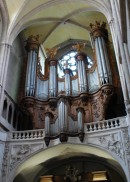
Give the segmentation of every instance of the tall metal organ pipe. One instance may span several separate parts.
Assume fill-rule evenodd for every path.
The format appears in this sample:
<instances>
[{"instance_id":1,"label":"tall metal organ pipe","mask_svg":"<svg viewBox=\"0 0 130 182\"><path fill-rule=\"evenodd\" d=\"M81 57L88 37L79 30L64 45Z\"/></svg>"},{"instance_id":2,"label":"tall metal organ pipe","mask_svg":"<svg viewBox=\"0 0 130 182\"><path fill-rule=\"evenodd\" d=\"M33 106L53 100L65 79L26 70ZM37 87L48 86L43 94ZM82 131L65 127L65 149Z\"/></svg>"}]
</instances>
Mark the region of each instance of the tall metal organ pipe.
<instances>
[{"instance_id":1,"label":"tall metal organ pipe","mask_svg":"<svg viewBox=\"0 0 130 182\"><path fill-rule=\"evenodd\" d=\"M95 47L97 60L97 64L101 85L106 84L112 84L112 74L111 72L109 59L107 50L108 38L108 32L106 28L106 24L105 22L101 23L99 22L94 23L96 24L92 24L90 25L91 29L91 35L93 38L95 43Z\"/></svg>"},{"instance_id":2,"label":"tall metal organ pipe","mask_svg":"<svg viewBox=\"0 0 130 182\"><path fill-rule=\"evenodd\" d=\"M46 112L45 115L45 132L46 136L50 136L51 132L50 134L50 123L53 116L50 112Z\"/></svg>"},{"instance_id":3,"label":"tall metal organ pipe","mask_svg":"<svg viewBox=\"0 0 130 182\"><path fill-rule=\"evenodd\" d=\"M67 102L64 98L62 98L59 100L58 109L58 115L59 125L59 129L60 133L64 133L67 132L67 128L68 118L68 111L67 107L68 109Z\"/></svg>"},{"instance_id":4,"label":"tall metal organ pipe","mask_svg":"<svg viewBox=\"0 0 130 182\"><path fill-rule=\"evenodd\" d=\"M84 124L83 123L83 119L84 109L80 107L78 108L77 109L78 123L78 133L83 132L83 128Z\"/></svg>"},{"instance_id":5,"label":"tall metal organ pipe","mask_svg":"<svg viewBox=\"0 0 130 182\"><path fill-rule=\"evenodd\" d=\"M39 43L38 38L37 36L30 36L27 40L26 49L28 54L27 63L26 77L25 86L25 95L28 96L33 96L35 95L36 75L36 70L38 58Z\"/></svg>"},{"instance_id":6,"label":"tall metal organ pipe","mask_svg":"<svg viewBox=\"0 0 130 182\"><path fill-rule=\"evenodd\" d=\"M78 71L78 75L79 89L80 93L88 91L87 90L87 78L86 71L85 66L86 68L85 63L86 59L87 61L87 57L85 53L78 53L76 56L77 65Z\"/></svg>"},{"instance_id":7,"label":"tall metal organ pipe","mask_svg":"<svg viewBox=\"0 0 130 182\"><path fill-rule=\"evenodd\" d=\"M67 96L71 94L71 83L70 78L71 70L67 68L65 70L65 88L66 94Z\"/></svg>"},{"instance_id":8,"label":"tall metal organ pipe","mask_svg":"<svg viewBox=\"0 0 130 182\"><path fill-rule=\"evenodd\" d=\"M49 84L49 93L50 97L56 97L57 93L57 60L50 60L50 69Z\"/></svg>"}]
</instances>

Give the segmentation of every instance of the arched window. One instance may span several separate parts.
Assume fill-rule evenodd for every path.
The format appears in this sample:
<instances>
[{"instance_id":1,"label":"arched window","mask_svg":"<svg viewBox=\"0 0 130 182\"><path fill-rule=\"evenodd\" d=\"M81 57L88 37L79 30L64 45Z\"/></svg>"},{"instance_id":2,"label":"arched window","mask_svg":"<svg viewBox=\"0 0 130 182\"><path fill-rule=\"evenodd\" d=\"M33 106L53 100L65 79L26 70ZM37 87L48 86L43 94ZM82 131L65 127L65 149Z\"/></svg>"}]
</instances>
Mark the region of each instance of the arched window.
<instances>
[{"instance_id":1,"label":"arched window","mask_svg":"<svg viewBox=\"0 0 130 182\"><path fill-rule=\"evenodd\" d=\"M3 109L2 115L6 120L7 108L7 100L6 99L4 100Z\"/></svg>"},{"instance_id":2,"label":"arched window","mask_svg":"<svg viewBox=\"0 0 130 182\"><path fill-rule=\"evenodd\" d=\"M16 110L14 111L13 120L13 127L16 128L16 124L17 120Z\"/></svg>"},{"instance_id":3,"label":"arched window","mask_svg":"<svg viewBox=\"0 0 130 182\"><path fill-rule=\"evenodd\" d=\"M75 58L75 57L77 53L77 51L71 51L61 57L59 61L58 62L58 75L60 78L64 77L64 70L66 67L72 70L72 76L76 75L77 69L77 64ZM93 63L94 62L90 59L91 58L87 56L87 60L86 61L87 67L88 69L92 67Z\"/></svg>"},{"instance_id":4,"label":"arched window","mask_svg":"<svg viewBox=\"0 0 130 182\"><path fill-rule=\"evenodd\" d=\"M8 122L11 123L12 113L12 106L10 104L9 108L8 117Z\"/></svg>"}]
</instances>

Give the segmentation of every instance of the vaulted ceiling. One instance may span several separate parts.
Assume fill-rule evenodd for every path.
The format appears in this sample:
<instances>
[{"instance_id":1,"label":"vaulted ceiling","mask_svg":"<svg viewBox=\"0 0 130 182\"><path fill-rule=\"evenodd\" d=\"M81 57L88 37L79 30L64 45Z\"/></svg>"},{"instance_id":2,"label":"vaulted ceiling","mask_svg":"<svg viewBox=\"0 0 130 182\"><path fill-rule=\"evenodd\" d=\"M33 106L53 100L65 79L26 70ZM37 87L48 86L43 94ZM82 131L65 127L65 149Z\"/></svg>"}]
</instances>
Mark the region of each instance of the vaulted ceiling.
<instances>
[{"instance_id":1,"label":"vaulted ceiling","mask_svg":"<svg viewBox=\"0 0 130 182\"><path fill-rule=\"evenodd\" d=\"M107 22L105 15L109 21L110 17L106 15L109 13L110 6L108 0L102 0L100 3L100 0L91 1L89 0L21 0L5 0L8 12L9 20L9 27L8 32L13 38L20 32L25 41L29 35L35 35L40 34L40 40L44 47L50 48L58 45L64 42L75 39L80 40L90 41L89 32L89 23L102 20ZM102 14L104 12L105 16Z\"/></svg>"}]
</instances>

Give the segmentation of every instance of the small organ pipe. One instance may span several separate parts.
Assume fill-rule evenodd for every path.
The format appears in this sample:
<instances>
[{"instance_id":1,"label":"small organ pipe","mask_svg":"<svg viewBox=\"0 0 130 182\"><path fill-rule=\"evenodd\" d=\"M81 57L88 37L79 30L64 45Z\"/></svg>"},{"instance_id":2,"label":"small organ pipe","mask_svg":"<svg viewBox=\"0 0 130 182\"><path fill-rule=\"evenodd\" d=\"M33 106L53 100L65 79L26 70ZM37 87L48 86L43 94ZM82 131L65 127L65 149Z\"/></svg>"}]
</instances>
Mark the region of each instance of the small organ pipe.
<instances>
[{"instance_id":1,"label":"small organ pipe","mask_svg":"<svg viewBox=\"0 0 130 182\"><path fill-rule=\"evenodd\" d=\"M87 80L86 76L85 63L84 62L87 58L86 54L84 53L78 53L76 56L76 58L78 66L78 75L79 89L80 92L86 92L87 90Z\"/></svg>"},{"instance_id":2,"label":"small organ pipe","mask_svg":"<svg viewBox=\"0 0 130 182\"><path fill-rule=\"evenodd\" d=\"M66 95L70 95L71 91L71 87L70 84L71 86L70 81L70 76L71 70L67 68L65 70L65 85Z\"/></svg>"},{"instance_id":3,"label":"small organ pipe","mask_svg":"<svg viewBox=\"0 0 130 182\"><path fill-rule=\"evenodd\" d=\"M99 46L100 56L101 54L100 58L101 56L101 62L103 70L104 80L104 84L106 80L107 83L106 77L107 79L107 72L105 62L106 60L104 58L104 54L102 48L101 40L99 36L97 39L98 39Z\"/></svg>"},{"instance_id":4,"label":"small organ pipe","mask_svg":"<svg viewBox=\"0 0 130 182\"><path fill-rule=\"evenodd\" d=\"M79 107L81 108L77 108L78 124L78 132L83 132L83 115L84 111L83 108Z\"/></svg>"},{"instance_id":5,"label":"small organ pipe","mask_svg":"<svg viewBox=\"0 0 130 182\"><path fill-rule=\"evenodd\" d=\"M67 130L68 116L67 104L65 99L63 98L61 98L61 100L59 102L58 114L59 126L59 130L62 134L62 132L66 132Z\"/></svg>"},{"instance_id":6,"label":"small organ pipe","mask_svg":"<svg viewBox=\"0 0 130 182\"><path fill-rule=\"evenodd\" d=\"M104 54L106 62L107 71L108 73L109 81L112 85L112 75L109 62L108 55L106 48L106 46L103 38L101 38L104 52Z\"/></svg>"},{"instance_id":7,"label":"small organ pipe","mask_svg":"<svg viewBox=\"0 0 130 182\"><path fill-rule=\"evenodd\" d=\"M99 53L99 48L98 41L96 38L95 42L95 46L97 58L97 61L98 65L97 63L99 75L101 83L103 83L103 72L101 62L100 54Z\"/></svg>"}]
</instances>

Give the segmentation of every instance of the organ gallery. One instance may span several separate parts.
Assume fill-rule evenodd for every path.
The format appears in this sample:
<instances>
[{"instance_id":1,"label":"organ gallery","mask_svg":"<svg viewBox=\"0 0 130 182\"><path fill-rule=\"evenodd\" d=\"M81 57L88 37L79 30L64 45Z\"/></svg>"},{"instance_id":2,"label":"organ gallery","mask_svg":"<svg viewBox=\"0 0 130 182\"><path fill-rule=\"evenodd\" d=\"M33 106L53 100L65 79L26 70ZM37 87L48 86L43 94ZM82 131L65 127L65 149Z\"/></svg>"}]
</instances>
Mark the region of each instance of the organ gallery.
<instances>
[{"instance_id":1,"label":"organ gallery","mask_svg":"<svg viewBox=\"0 0 130 182\"><path fill-rule=\"evenodd\" d=\"M90 65L88 60L87 49L84 53L82 50L86 45L82 43L76 43L72 46L70 51L70 55L74 54L75 55L73 59L68 58L62 63L63 67L61 68L59 64L59 61L56 57L59 48L46 49L48 50L48 56L45 61L45 72L43 76L40 71L41 67L38 52L40 44L39 40L39 36L31 36L27 39L26 46L27 55L26 74L24 93L23 97L21 101L21 106L29 115L32 121L33 125L33 129L41 129L45 128L46 136L45 141L48 146L50 140L59 137L61 142L67 141L68 136L79 136L80 141L83 141L84 135L84 123L88 123L92 122L101 121L107 119L107 111L111 106L111 100L115 97L117 89L116 86L116 79L113 72L112 65L112 58L110 55L110 51L108 33L105 22L97 22L97 20L94 24L90 23L90 32L91 40L93 47L93 60ZM58 74L58 65L63 73L62 78ZM75 65L75 74L72 70L70 65L74 61L73 69ZM104 127L108 127L105 124Z\"/></svg>"}]
</instances>

